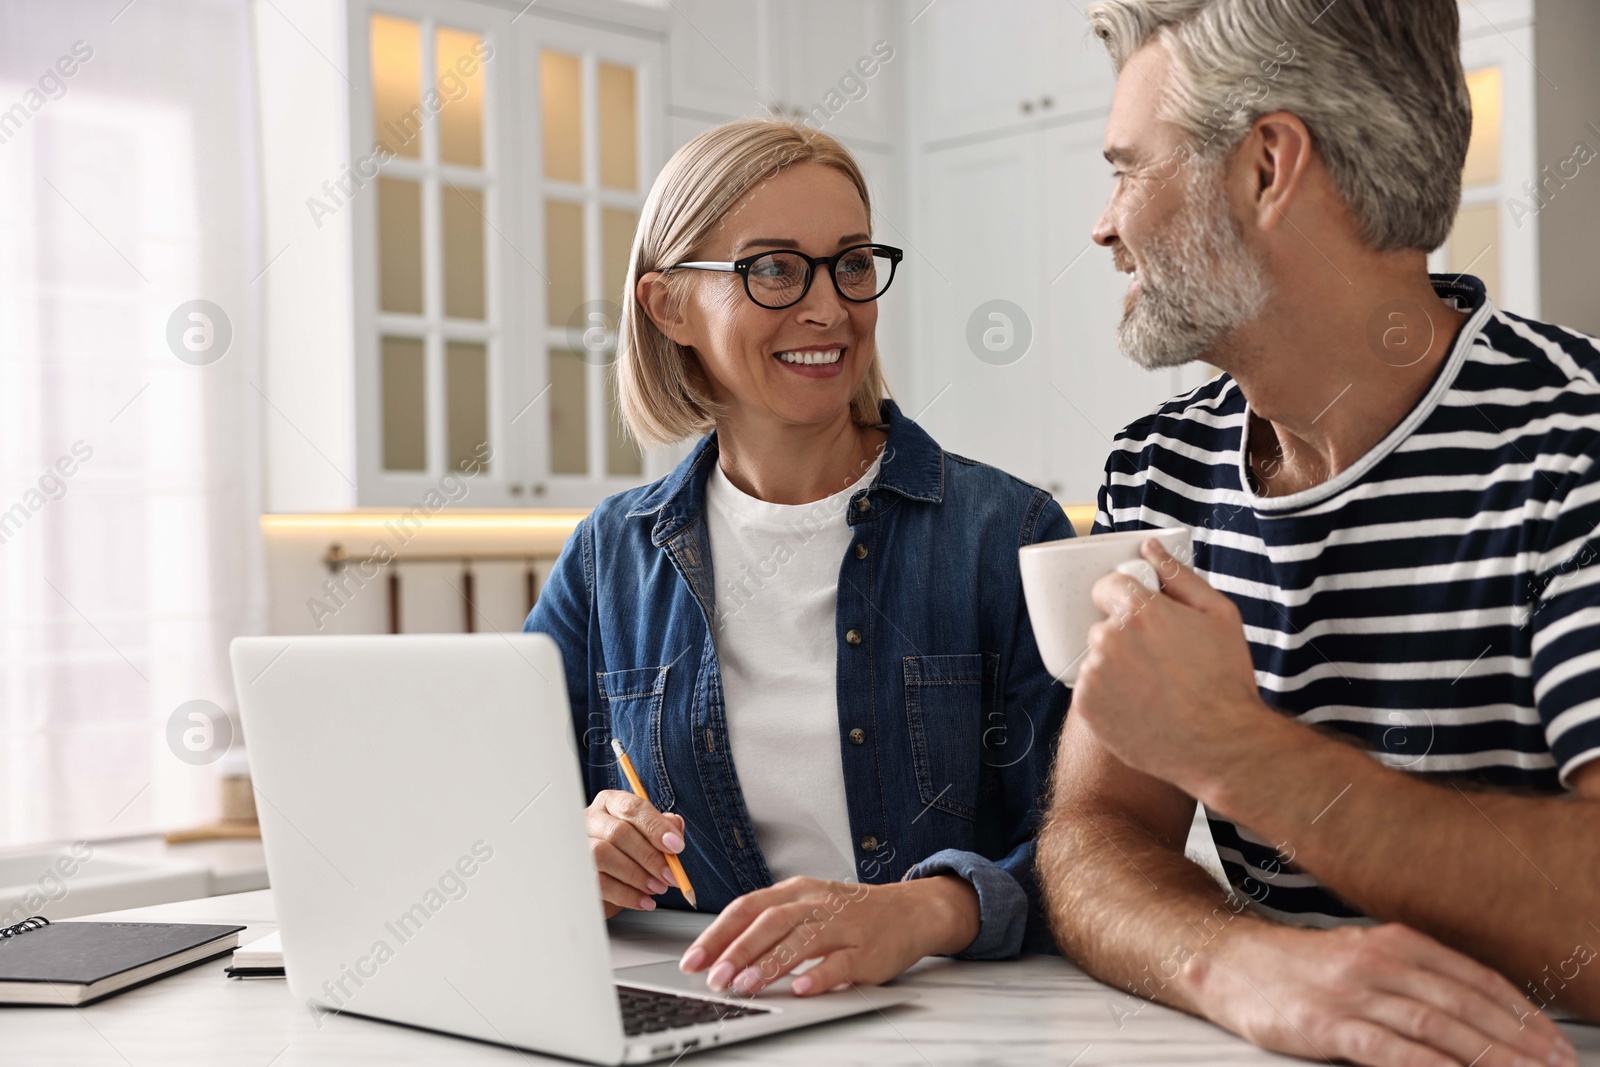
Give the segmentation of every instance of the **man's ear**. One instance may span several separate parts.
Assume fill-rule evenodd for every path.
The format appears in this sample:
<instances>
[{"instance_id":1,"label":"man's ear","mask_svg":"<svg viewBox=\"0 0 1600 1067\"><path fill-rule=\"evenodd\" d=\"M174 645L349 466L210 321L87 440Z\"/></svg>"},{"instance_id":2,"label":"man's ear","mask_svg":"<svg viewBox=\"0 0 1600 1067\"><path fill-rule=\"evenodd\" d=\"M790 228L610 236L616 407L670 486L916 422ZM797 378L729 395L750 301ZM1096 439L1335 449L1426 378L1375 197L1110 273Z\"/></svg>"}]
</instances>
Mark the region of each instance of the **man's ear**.
<instances>
[{"instance_id":1,"label":"man's ear","mask_svg":"<svg viewBox=\"0 0 1600 1067\"><path fill-rule=\"evenodd\" d=\"M676 307L670 297L667 280L662 271L650 271L640 276L636 285L635 295L639 305L643 307L654 325L669 339L682 346L689 347L687 324L680 307Z\"/></svg>"},{"instance_id":2,"label":"man's ear","mask_svg":"<svg viewBox=\"0 0 1600 1067\"><path fill-rule=\"evenodd\" d=\"M1309 130L1299 117L1289 112L1281 111L1264 115L1256 120L1250 133L1240 147L1244 157L1238 162L1247 169L1257 226L1263 230L1273 230L1303 190L1312 161L1313 141Z\"/></svg>"}]
</instances>

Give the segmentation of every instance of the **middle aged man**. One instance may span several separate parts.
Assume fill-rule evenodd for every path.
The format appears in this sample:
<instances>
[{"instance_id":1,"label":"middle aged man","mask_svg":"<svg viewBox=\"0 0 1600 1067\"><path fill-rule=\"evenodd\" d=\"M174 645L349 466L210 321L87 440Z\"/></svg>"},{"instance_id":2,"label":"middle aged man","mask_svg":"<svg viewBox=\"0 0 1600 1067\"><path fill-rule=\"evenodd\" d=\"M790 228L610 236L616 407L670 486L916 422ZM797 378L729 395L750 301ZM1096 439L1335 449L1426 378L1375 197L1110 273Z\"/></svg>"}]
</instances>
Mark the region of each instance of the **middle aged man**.
<instances>
[{"instance_id":1,"label":"middle aged man","mask_svg":"<svg viewBox=\"0 0 1600 1067\"><path fill-rule=\"evenodd\" d=\"M1475 277L1428 277L1425 258L1451 231L1471 122L1452 0L1111 0L1088 12L1120 71L1105 137L1117 184L1094 236L1132 276L1119 340L1131 359L1155 369L1202 358L1227 372L1124 430L1108 463L1095 531L1186 525L1195 531L1194 571L1147 544L1165 587L1153 597L1121 574L1100 580L1093 599L1110 618L1094 628L1068 716L1039 864L1055 933L1063 951L1113 986L1202 1015L1262 1045L1305 1056L1370 1064L1560 1064L1578 1061L1544 1009L1600 1017L1600 573L1592 538L1600 510L1600 384L1586 366L1600 355L1592 338L1494 309ZM1234 890L1226 895L1183 852L1197 797ZM1112 1011L1125 1026L1142 1002L1130 996Z\"/></svg>"}]
</instances>

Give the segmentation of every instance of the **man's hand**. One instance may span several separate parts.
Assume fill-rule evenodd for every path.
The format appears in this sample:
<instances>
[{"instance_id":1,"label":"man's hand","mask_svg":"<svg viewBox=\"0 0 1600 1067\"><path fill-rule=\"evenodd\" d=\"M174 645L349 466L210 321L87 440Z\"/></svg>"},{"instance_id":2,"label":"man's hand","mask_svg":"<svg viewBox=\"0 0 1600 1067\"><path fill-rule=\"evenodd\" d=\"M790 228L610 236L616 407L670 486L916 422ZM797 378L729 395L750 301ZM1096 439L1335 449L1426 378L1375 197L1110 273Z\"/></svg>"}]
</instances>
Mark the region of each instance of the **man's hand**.
<instances>
[{"instance_id":1,"label":"man's hand","mask_svg":"<svg viewBox=\"0 0 1600 1067\"><path fill-rule=\"evenodd\" d=\"M1196 794L1195 774L1204 772L1198 761L1207 757L1221 759L1244 738L1281 720L1259 698L1252 662L1238 610L1231 601L1151 540L1140 551L1156 570L1164 586L1160 594L1152 593L1130 576L1114 572L1100 579L1091 590L1095 605L1109 617L1089 628L1087 651L1073 693L1070 714L1088 725L1096 738L1124 764Z\"/></svg>"},{"instance_id":2,"label":"man's hand","mask_svg":"<svg viewBox=\"0 0 1600 1067\"><path fill-rule=\"evenodd\" d=\"M730 987L748 995L756 992L807 960L820 957L823 961L792 981L791 989L797 996L826 992L843 983L877 984L891 980L926 955L959 952L975 939L979 931L978 898L969 884L955 876L940 876L885 885L832 882L798 876L738 898L691 944L679 966L690 973L709 968L708 987L718 993Z\"/></svg>"},{"instance_id":3,"label":"man's hand","mask_svg":"<svg viewBox=\"0 0 1600 1067\"><path fill-rule=\"evenodd\" d=\"M1498 973L1402 924L1317 930L1255 924L1219 940L1215 949L1190 960L1185 978L1198 1009L1214 1022L1263 1047L1309 1058L1383 1067L1578 1067L1576 1052L1558 1028Z\"/></svg>"}]
</instances>

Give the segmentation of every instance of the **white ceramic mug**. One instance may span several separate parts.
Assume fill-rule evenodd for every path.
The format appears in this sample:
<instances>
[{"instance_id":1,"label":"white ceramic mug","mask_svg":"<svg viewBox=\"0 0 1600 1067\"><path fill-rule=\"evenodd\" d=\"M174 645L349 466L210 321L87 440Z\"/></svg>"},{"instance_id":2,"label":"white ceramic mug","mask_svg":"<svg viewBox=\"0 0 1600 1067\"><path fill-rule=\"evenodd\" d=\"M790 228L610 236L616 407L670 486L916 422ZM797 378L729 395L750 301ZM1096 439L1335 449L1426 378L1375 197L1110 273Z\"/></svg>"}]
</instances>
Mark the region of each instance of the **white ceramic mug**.
<instances>
[{"instance_id":1,"label":"white ceramic mug","mask_svg":"<svg viewBox=\"0 0 1600 1067\"><path fill-rule=\"evenodd\" d=\"M1110 533L1054 541L1022 547L1019 552L1020 572L1033 629L1045 666L1062 684L1074 685L1087 645L1088 629L1104 617L1092 601L1091 590L1096 581L1112 572L1129 574L1154 593L1162 588L1154 567L1140 556L1140 547L1153 537L1179 562L1192 566L1192 536L1188 527Z\"/></svg>"}]
</instances>

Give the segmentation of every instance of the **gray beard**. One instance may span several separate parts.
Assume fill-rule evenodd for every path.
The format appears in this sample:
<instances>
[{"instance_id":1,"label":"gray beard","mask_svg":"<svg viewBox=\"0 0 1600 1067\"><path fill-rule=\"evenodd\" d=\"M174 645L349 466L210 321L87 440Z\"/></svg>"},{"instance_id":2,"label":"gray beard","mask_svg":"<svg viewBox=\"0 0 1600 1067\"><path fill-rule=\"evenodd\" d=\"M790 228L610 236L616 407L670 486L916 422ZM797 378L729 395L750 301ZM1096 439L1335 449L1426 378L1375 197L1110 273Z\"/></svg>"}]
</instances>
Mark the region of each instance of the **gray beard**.
<instances>
[{"instance_id":1,"label":"gray beard","mask_svg":"<svg viewBox=\"0 0 1600 1067\"><path fill-rule=\"evenodd\" d=\"M1264 266L1247 250L1239 226L1232 220L1220 179L1220 168L1198 165L1188 184L1188 199L1170 232L1148 242L1140 268L1142 286L1119 326L1118 341L1123 352L1133 363L1150 370L1179 366L1204 357L1238 329L1258 316L1271 290Z\"/></svg>"}]
</instances>

